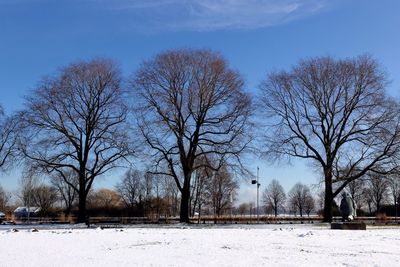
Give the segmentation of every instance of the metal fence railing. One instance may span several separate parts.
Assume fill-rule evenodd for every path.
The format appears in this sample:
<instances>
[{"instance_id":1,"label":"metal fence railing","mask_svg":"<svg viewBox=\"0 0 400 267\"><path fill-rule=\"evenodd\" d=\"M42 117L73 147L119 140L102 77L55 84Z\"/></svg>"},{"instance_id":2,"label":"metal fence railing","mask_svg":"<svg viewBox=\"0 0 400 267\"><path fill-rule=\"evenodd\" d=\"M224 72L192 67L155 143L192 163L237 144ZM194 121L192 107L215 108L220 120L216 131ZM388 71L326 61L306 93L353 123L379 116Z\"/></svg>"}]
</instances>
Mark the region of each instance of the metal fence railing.
<instances>
[{"instance_id":1,"label":"metal fence railing","mask_svg":"<svg viewBox=\"0 0 400 267\"><path fill-rule=\"evenodd\" d=\"M99 217L88 217L85 223L89 225L122 225L145 224L172 224L179 223L179 217L109 217ZM253 224L257 223L257 217L253 216L226 216L216 217L212 216L192 217L190 222L194 224ZM323 218L319 216L301 216L259 216L259 224L306 224L319 223L323 221ZM76 221L76 217L71 216L67 218L53 217L30 217L29 220L25 217L20 218L16 217L11 220L6 220L2 223L15 224L74 224ZM400 217L378 216L376 217L356 217L355 221L362 221L368 224L400 224ZM342 220L341 217L333 217L333 221L337 222Z\"/></svg>"}]
</instances>

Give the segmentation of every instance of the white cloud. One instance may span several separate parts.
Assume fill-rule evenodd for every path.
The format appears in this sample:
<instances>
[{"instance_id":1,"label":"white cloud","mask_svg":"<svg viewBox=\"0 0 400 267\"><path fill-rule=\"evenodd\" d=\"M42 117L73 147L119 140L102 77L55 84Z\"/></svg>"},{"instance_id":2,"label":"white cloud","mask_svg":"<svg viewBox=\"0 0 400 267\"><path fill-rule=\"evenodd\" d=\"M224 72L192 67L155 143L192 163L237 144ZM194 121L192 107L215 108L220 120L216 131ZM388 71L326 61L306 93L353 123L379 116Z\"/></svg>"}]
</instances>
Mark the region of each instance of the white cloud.
<instances>
[{"instance_id":1,"label":"white cloud","mask_svg":"<svg viewBox=\"0 0 400 267\"><path fill-rule=\"evenodd\" d=\"M252 29L263 28L284 23L313 14L327 7L328 3L327 0L163 0L116 0L112 1L102 0L91 0L96 2L105 8L109 8L127 15L131 15L136 27L141 27L153 28L157 30L179 30L202 31L211 31L225 29Z\"/></svg>"}]
</instances>

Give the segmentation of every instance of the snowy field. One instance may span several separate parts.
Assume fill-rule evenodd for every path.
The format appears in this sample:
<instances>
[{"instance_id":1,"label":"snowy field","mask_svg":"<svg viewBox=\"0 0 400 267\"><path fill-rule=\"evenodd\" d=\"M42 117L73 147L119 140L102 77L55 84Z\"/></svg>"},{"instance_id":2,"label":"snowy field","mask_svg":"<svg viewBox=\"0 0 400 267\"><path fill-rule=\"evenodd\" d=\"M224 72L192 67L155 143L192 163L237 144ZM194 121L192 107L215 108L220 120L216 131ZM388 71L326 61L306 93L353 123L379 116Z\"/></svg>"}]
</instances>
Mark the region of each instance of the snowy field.
<instances>
[{"instance_id":1,"label":"snowy field","mask_svg":"<svg viewBox=\"0 0 400 267\"><path fill-rule=\"evenodd\" d=\"M10 229L0 229L0 266L143 266L400 266L400 228L369 228L365 231L353 231L331 230L326 226L296 225L267 225L253 226L212 227L181 226L167 227L141 227L118 229L39 229L38 233L24 228L15 233Z\"/></svg>"}]
</instances>

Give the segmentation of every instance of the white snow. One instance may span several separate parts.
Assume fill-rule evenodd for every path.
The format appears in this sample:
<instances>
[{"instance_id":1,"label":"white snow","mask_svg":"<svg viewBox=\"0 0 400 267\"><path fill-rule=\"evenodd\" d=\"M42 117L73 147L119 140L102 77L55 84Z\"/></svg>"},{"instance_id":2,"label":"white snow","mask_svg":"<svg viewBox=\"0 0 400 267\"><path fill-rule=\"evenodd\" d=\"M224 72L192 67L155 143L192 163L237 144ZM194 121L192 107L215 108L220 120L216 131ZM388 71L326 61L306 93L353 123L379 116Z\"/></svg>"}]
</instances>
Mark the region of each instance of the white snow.
<instances>
[{"instance_id":1,"label":"white snow","mask_svg":"<svg viewBox=\"0 0 400 267\"><path fill-rule=\"evenodd\" d=\"M202 227L176 227L108 229L51 229L34 232L30 229L24 229L14 232L10 229L0 231L0 266L156 266L400 266L400 228L385 229L379 228L369 228L365 231L330 230L327 226L320 227L305 225L266 225L264 226Z\"/></svg>"}]
</instances>

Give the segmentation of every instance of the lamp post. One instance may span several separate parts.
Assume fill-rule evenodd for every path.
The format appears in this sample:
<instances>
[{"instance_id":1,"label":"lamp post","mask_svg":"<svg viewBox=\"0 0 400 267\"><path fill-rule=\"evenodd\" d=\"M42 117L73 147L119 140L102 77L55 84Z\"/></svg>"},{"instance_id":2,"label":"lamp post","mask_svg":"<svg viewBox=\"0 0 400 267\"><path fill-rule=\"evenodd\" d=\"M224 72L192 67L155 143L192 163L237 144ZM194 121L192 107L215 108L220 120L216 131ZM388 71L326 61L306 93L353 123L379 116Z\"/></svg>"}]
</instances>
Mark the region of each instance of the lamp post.
<instances>
[{"instance_id":1,"label":"lamp post","mask_svg":"<svg viewBox=\"0 0 400 267\"><path fill-rule=\"evenodd\" d=\"M257 165L257 176L255 181L253 178L252 183L252 184L256 184L257 188L257 201L256 203L257 207L256 205L257 219L257 225L259 222L259 189L260 185L259 180L259 168Z\"/></svg>"}]
</instances>

